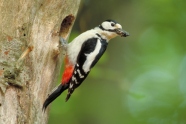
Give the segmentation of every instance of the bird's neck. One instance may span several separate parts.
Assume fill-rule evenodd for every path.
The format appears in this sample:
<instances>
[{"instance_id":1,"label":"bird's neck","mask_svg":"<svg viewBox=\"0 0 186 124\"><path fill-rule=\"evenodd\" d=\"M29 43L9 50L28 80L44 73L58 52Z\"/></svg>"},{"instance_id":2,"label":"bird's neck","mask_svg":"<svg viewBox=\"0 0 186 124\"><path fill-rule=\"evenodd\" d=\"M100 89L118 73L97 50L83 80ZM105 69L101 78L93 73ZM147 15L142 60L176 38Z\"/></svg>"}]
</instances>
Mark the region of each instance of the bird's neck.
<instances>
[{"instance_id":1,"label":"bird's neck","mask_svg":"<svg viewBox=\"0 0 186 124\"><path fill-rule=\"evenodd\" d=\"M116 33L103 30L98 27L95 27L94 30L96 30L96 31L102 38L107 40L108 41L117 36L117 34Z\"/></svg>"}]
</instances>

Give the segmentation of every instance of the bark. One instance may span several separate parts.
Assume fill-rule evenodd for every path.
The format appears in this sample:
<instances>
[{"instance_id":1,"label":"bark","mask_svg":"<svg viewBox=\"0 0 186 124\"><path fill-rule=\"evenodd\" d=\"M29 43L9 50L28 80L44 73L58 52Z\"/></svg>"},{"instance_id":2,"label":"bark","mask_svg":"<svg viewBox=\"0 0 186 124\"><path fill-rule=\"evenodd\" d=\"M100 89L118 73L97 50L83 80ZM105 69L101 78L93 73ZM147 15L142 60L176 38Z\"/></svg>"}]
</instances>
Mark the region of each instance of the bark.
<instances>
[{"instance_id":1,"label":"bark","mask_svg":"<svg viewBox=\"0 0 186 124\"><path fill-rule=\"evenodd\" d=\"M48 110L44 113L42 110L42 106L44 101L51 90L55 85L57 81L57 78L59 75L61 64L64 55L60 53L59 44L59 35L66 39L68 38L70 32L74 22L80 4L80 0L0 0L0 124L43 124L47 123L48 117Z\"/></svg>"}]
</instances>

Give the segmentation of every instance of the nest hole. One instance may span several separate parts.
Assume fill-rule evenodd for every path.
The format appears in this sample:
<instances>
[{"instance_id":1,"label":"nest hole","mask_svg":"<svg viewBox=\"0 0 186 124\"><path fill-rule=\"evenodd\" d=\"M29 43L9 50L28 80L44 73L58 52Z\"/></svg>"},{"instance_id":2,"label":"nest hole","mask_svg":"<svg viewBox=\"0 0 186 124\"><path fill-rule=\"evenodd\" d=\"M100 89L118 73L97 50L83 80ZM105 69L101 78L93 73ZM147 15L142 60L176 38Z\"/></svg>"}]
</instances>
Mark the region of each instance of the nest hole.
<instances>
[{"instance_id":1,"label":"nest hole","mask_svg":"<svg viewBox=\"0 0 186 124\"><path fill-rule=\"evenodd\" d=\"M68 33L72 26L74 22L75 18L71 13L70 15L66 16L63 20L61 24L59 35L65 38L65 37Z\"/></svg>"}]
</instances>

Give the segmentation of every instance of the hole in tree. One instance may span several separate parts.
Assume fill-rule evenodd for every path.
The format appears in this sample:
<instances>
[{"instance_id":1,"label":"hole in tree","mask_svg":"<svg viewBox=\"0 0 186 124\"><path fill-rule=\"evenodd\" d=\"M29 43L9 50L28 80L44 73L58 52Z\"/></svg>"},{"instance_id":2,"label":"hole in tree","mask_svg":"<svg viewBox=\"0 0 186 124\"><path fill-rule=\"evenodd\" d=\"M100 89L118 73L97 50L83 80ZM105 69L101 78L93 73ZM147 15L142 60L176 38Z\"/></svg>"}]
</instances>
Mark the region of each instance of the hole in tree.
<instances>
[{"instance_id":1,"label":"hole in tree","mask_svg":"<svg viewBox=\"0 0 186 124\"><path fill-rule=\"evenodd\" d=\"M63 19L63 20L61 24L59 35L63 37L64 38L65 38L69 31L71 27L72 26L75 19L75 18L72 14L67 16Z\"/></svg>"}]
</instances>

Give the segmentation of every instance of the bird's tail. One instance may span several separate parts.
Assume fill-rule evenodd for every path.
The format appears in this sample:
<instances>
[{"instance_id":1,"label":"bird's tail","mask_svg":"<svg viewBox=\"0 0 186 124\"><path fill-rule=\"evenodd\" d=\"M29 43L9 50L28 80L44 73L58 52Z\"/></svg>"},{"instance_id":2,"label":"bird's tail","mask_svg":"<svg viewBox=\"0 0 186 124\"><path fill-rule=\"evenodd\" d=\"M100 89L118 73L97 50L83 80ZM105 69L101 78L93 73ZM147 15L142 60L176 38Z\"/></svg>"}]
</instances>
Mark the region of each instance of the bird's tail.
<instances>
[{"instance_id":1,"label":"bird's tail","mask_svg":"<svg viewBox=\"0 0 186 124\"><path fill-rule=\"evenodd\" d=\"M43 105L43 106L42 110L45 111L48 105L58 97L62 92L68 88L68 84L61 84L55 88L54 89L52 92L45 101Z\"/></svg>"}]
</instances>

